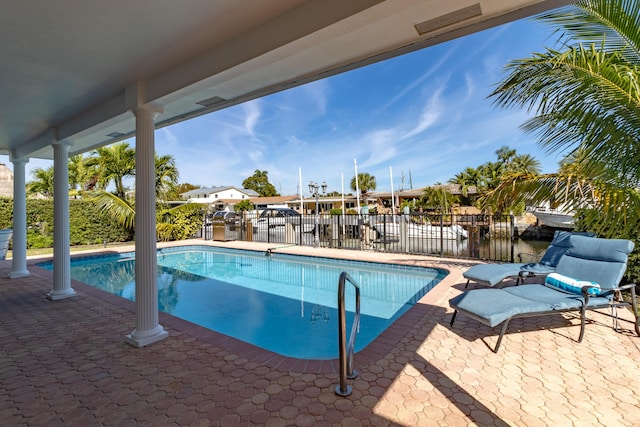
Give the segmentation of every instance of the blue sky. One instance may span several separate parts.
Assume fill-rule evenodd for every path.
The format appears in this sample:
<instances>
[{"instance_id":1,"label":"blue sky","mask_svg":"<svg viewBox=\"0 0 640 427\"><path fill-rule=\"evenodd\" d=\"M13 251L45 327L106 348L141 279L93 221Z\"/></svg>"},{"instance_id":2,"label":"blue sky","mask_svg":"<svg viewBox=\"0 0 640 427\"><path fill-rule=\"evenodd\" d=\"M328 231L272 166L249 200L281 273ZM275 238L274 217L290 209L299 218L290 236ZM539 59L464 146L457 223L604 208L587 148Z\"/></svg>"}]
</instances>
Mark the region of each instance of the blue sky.
<instances>
[{"instance_id":1,"label":"blue sky","mask_svg":"<svg viewBox=\"0 0 640 427\"><path fill-rule=\"evenodd\" d=\"M242 181L257 169L267 171L270 180L283 195L298 194L299 167L302 171L303 191L306 196L308 181L327 182L329 191L341 191L343 175L346 193L354 173L354 159L357 159L358 172L366 172L376 177L378 191L391 191L390 168L392 168L394 190L410 187L409 175L414 188L446 181L465 168L496 160L495 151L503 145L516 149L519 154L531 154L542 162L543 172L556 171L559 158L557 154L547 155L537 146L533 137L518 128L527 118L527 111L498 109L487 97L503 76L502 69L510 60L527 57L554 44L553 29L531 20L522 20L279 93L168 127L156 131L156 151L160 154L173 154L180 173L180 181L208 187L226 185L241 187ZM30 171L37 166L46 167L52 163L33 159L27 165L27 182L31 179Z\"/></svg>"}]
</instances>

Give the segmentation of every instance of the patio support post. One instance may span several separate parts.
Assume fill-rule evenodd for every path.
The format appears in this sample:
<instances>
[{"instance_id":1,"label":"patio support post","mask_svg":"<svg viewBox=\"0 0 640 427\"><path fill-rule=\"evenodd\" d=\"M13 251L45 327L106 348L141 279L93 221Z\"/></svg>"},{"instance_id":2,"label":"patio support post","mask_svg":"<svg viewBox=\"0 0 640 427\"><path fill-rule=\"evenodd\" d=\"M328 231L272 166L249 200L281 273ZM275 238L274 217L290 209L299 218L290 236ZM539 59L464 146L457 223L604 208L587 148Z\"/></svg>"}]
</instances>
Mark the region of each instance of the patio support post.
<instances>
[{"instance_id":1,"label":"patio support post","mask_svg":"<svg viewBox=\"0 0 640 427\"><path fill-rule=\"evenodd\" d=\"M15 158L11 155L11 161L14 167L13 173L14 177L13 219L12 263L12 267L8 277L11 279L30 276L30 272L27 270L26 255L27 237L26 204L26 189L25 166L29 159L27 158Z\"/></svg>"},{"instance_id":2,"label":"patio support post","mask_svg":"<svg viewBox=\"0 0 640 427\"><path fill-rule=\"evenodd\" d=\"M126 337L126 341L133 346L140 347L156 342L167 337L169 333L159 324L158 303L156 229L156 213L154 139L154 133L155 129L154 120L161 109L150 105L138 105L133 108L133 112L136 118L136 167L135 188L136 206L135 229L135 289L136 327L134 331Z\"/></svg>"},{"instance_id":3,"label":"patio support post","mask_svg":"<svg viewBox=\"0 0 640 427\"><path fill-rule=\"evenodd\" d=\"M69 190L68 167L68 153L72 142L66 141L55 141L52 145L54 153L54 247L53 270L53 289L47 293L48 300L58 300L76 296L75 290L71 287L70 266L70 236L69 213Z\"/></svg>"}]
</instances>

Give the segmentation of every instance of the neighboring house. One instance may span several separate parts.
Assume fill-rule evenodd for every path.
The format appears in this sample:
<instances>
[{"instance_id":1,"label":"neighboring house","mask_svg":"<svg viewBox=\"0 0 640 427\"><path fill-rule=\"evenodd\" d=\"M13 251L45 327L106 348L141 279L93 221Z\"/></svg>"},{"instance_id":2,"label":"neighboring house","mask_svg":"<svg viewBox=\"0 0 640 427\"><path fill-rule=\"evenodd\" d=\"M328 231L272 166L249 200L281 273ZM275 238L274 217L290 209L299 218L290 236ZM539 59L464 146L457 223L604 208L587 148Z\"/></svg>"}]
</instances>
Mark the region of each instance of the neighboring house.
<instances>
[{"instance_id":1,"label":"neighboring house","mask_svg":"<svg viewBox=\"0 0 640 427\"><path fill-rule=\"evenodd\" d=\"M341 196L322 196L318 198L318 213L329 213L330 210L335 209L341 209L343 200ZM356 197L351 195L344 195L345 212L356 209L357 201ZM304 198L304 204L307 214L316 212L316 200L314 197Z\"/></svg>"},{"instance_id":2,"label":"neighboring house","mask_svg":"<svg viewBox=\"0 0 640 427\"><path fill-rule=\"evenodd\" d=\"M236 203L259 196L259 194L253 190L247 189L239 189L233 186L220 186L222 187L202 188L191 190L180 195L184 199L188 202L206 204L216 211L223 210L231 211Z\"/></svg>"},{"instance_id":3,"label":"neighboring house","mask_svg":"<svg viewBox=\"0 0 640 427\"><path fill-rule=\"evenodd\" d=\"M0 162L0 196L12 198L13 196L13 174L11 170L4 164Z\"/></svg>"}]
</instances>

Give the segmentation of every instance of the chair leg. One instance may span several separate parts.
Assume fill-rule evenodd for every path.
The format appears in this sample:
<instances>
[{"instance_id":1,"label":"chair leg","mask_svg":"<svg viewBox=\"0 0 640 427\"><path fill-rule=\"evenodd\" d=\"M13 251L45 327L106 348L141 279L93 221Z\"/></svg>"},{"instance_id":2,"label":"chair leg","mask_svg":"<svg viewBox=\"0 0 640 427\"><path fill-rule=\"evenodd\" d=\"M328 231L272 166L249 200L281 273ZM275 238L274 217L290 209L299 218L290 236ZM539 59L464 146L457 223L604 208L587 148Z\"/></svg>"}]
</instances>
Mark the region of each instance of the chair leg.
<instances>
[{"instance_id":1,"label":"chair leg","mask_svg":"<svg viewBox=\"0 0 640 427\"><path fill-rule=\"evenodd\" d=\"M578 340L578 343L581 343L583 339L585 331L586 321L586 307L584 304L581 310L581 328Z\"/></svg>"},{"instance_id":2,"label":"chair leg","mask_svg":"<svg viewBox=\"0 0 640 427\"><path fill-rule=\"evenodd\" d=\"M468 279L465 286L465 290L469 285L470 279Z\"/></svg>"},{"instance_id":3,"label":"chair leg","mask_svg":"<svg viewBox=\"0 0 640 427\"><path fill-rule=\"evenodd\" d=\"M510 319L507 319L503 324L500 334L495 347L493 350L494 353L497 353L501 344L503 337L507 329Z\"/></svg>"},{"instance_id":4,"label":"chair leg","mask_svg":"<svg viewBox=\"0 0 640 427\"><path fill-rule=\"evenodd\" d=\"M452 327L455 320L457 314L457 310L454 310L454 312L450 321L450 326Z\"/></svg>"},{"instance_id":5,"label":"chair leg","mask_svg":"<svg viewBox=\"0 0 640 427\"><path fill-rule=\"evenodd\" d=\"M635 285L630 288L631 292L631 302L632 308L635 318L635 331L638 336L640 336L640 316L638 312L638 308L635 289Z\"/></svg>"}]
</instances>

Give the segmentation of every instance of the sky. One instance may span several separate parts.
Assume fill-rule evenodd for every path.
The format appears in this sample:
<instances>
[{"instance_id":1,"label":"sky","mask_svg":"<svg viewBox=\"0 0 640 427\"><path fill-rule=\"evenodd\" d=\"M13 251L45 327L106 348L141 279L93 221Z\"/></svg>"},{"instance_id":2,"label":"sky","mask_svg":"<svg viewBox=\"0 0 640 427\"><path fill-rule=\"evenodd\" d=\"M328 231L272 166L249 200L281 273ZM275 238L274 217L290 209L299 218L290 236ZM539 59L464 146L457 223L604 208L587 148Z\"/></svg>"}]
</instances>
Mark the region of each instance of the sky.
<instances>
[{"instance_id":1,"label":"sky","mask_svg":"<svg viewBox=\"0 0 640 427\"><path fill-rule=\"evenodd\" d=\"M299 174L301 170L303 194L309 196L308 181L326 182L328 192L345 190L349 194L356 161L358 173L368 173L376 178L378 192L422 187L446 182L460 171L497 159L495 151L505 145L517 150L517 154L530 154L542 163L542 172L557 171L559 155L545 153L536 143L535 137L522 132L520 126L529 116L527 110L498 108L488 96L504 76L504 66L513 59L525 58L554 45L556 38L551 27L526 19L498 27L288 90L164 128L156 130L156 151L159 155L170 154L174 156L180 175L179 181L207 187L222 186L242 187L242 181L258 170L267 171L270 181L282 195L299 194ZM37 167L49 167L53 162L33 159L27 165L27 182L32 179L31 171ZM10 166L8 158L0 160Z\"/></svg>"}]
</instances>

